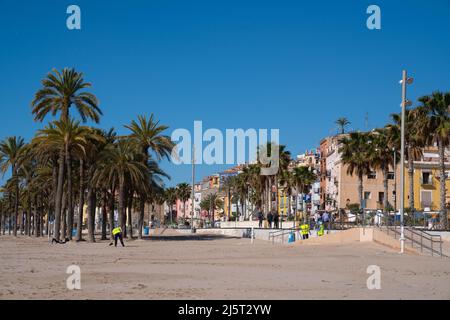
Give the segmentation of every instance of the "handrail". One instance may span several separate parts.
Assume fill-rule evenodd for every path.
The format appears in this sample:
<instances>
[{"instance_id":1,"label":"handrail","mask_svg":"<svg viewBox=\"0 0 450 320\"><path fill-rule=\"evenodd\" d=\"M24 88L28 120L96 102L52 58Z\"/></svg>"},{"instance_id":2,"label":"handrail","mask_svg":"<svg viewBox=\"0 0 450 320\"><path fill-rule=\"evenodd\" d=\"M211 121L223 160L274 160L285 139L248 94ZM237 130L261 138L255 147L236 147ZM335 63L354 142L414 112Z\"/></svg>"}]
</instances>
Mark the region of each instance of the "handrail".
<instances>
[{"instance_id":1,"label":"handrail","mask_svg":"<svg viewBox=\"0 0 450 320\"><path fill-rule=\"evenodd\" d=\"M284 235L289 234L293 232L301 230L298 228L289 228L287 229L281 229L269 232L269 242L272 238L272 241L273 245L275 241L275 237L282 237L282 241L284 244Z\"/></svg>"},{"instance_id":2,"label":"handrail","mask_svg":"<svg viewBox=\"0 0 450 320\"><path fill-rule=\"evenodd\" d=\"M410 237L406 232L404 235L406 240L411 240L411 246L414 247L414 244L420 245L421 251L422 253L424 248L430 251L432 257L435 253L442 257L448 257L442 254L442 237L439 235L433 235L421 230L415 229L408 227L404 227L406 231L410 233ZM396 236L401 235L401 231L395 226L385 226L388 234L390 229L394 234L394 238L397 239ZM434 248L434 243L439 243L439 250ZM428 246L424 244L424 239L430 242L430 245ZM417 235L421 240L414 239L414 235ZM437 237L437 240L433 239ZM382 230L382 227L379 228Z\"/></svg>"}]
</instances>

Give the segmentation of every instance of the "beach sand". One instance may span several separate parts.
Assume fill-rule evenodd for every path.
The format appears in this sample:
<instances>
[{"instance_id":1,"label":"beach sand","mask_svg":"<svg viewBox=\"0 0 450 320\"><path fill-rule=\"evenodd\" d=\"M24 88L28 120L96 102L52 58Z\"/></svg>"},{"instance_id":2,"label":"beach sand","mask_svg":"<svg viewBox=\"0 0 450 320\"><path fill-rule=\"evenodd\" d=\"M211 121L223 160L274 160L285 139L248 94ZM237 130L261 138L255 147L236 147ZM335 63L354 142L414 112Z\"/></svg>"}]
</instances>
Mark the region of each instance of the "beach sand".
<instances>
[{"instance_id":1,"label":"beach sand","mask_svg":"<svg viewBox=\"0 0 450 320\"><path fill-rule=\"evenodd\" d=\"M49 245L46 238L37 239L21 236L16 239L10 236L0 236L0 299L268 299L450 299L450 259L412 255L399 255L396 251L374 243L357 243L341 245L294 246L290 245L274 245L265 241L257 241L252 245L249 239L231 238L215 235L184 235L167 229L162 235L140 240L126 241L126 247L108 247L109 241L74 243L60 245ZM81 290L68 290L66 286L66 268L71 265L78 265L81 269ZM381 270L381 290L368 290L366 283L369 276L366 272L368 265L378 265Z\"/></svg>"}]
</instances>

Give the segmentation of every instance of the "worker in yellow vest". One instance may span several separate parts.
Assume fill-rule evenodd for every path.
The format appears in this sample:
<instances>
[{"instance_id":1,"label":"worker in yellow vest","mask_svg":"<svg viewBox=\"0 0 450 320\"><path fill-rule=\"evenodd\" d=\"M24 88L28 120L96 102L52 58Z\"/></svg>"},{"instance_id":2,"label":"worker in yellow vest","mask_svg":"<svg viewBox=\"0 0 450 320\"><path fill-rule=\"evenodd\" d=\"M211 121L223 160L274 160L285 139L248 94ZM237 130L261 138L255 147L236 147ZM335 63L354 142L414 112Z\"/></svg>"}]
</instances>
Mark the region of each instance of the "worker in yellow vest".
<instances>
[{"instance_id":1,"label":"worker in yellow vest","mask_svg":"<svg viewBox=\"0 0 450 320\"><path fill-rule=\"evenodd\" d=\"M123 247L124 247L123 236L122 230L120 226L113 229L112 232L114 239L114 244L116 248L117 246L117 240L119 239ZM110 245L111 247L113 244L113 242L111 242Z\"/></svg>"},{"instance_id":2,"label":"worker in yellow vest","mask_svg":"<svg viewBox=\"0 0 450 320\"><path fill-rule=\"evenodd\" d=\"M304 240L309 238L310 229L308 224L307 223L303 223L300 227L302 236L302 240L303 238Z\"/></svg>"},{"instance_id":3,"label":"worker in yellow vest","mask_svg":"<svg viewBox=\"0 0 450 320\"><path fill-rule=\"evenodd\" d=\"M317 236L323 236L324 234L324 224L321 222L319 222L319 227L317 231Z\"/></svg>"}]
</instances>

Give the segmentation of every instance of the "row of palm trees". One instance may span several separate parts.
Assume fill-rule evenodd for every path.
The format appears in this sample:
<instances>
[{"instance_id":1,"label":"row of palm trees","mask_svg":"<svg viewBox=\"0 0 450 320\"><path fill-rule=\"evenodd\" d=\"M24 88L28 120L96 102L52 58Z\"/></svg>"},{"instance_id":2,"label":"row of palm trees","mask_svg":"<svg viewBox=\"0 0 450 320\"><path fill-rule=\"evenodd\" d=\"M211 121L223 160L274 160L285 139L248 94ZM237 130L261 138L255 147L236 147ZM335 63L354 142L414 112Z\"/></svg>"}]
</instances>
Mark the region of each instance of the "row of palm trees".
<instances>
[{"instance_id":1,"label":"row of palm trees","mask_svg":"<svg viewBox=\"0 0 450 320\"><path fill-rule=\"evenodd\" d=\"M443 228L448 229L446 201L445 149L449 147L450 139L450 93L434 92L432 94L419 98L418 106L406 111L405 122L405 156L408 162L409 190L409 209L414 213L414 161L421 159L424 146L437 146L439 157L440 203L440 221ZM340 151L343 163L347 165L347 173L358 177L358 192L361 209L363 205L363 176L378 168L383 173L384 197L383 206L386 212L388 205L388 175L389 169L394 167L394 158L398 163L400 159L400 142L401 114L392 114L392 123L370 132L352 132L342 137ZM340 118L339 124L343 124L342 129L348 123Z\"/></svg>"},{"instance_id":2,"label":"row of palm trees","mask_svg":"<svg viewBox=\"0 0 450 320\"><path fill-rule=\"evenodd\" d=\"M54 117L59 115L59 119L50 122L27 143L20 137L8 137L0 142L0 170L4 174L10 170L11 176L1 190L0 207L2 230L4 235L7 217L10 224L9 231L17 235L19 219L26 222L20 224L20 231L28 235L42 235L44 228L49 234L50 230L49 222L53 220L53 237L57 240L67 237L72 240L72 230L76 224L76 240L82 240L83 210L87 204L88 241L94 241L96 207L101 207L102 239L107 239L107 222L108 220L110 233L115 224L114 211L118 210L118 224L126 233L127 211L129 230L132 236L132 209L137 206L139 210L138 229L138 236L142 238L142 228L146 203L162 203L164 187L162 178L168 176L159 166L159 161L163 158L168 158L174 146L169 136L163 134L168 127L159 123L154 117L139 116L137 120L125 126L130 133L120 137L112 128L108 131L82 124L89 120L98 124L102 115L97 98L92 93L85 91L92 85L84 81L83 74L72 69L65 68L61 72L54 69L42 80L42 86L36 93L31 105L35 120L41 122L49 115ZM71 111L75 109L81 121L74 119ZM44 225L44 216L48 216Z\"/></svg>"}]
</instances>

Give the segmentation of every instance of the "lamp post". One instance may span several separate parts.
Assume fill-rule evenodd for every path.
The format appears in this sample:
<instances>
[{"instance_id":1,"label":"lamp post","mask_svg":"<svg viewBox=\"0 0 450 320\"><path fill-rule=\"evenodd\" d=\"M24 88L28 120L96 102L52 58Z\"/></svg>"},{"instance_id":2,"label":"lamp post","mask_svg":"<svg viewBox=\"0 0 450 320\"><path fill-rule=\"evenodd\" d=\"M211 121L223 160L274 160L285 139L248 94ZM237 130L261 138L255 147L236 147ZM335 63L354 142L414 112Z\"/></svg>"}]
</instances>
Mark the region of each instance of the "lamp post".
<instances>
[{"instance_id":1,"label":"lamp post","mask_svg":"<svg viewBox=\"0 0 450 320\"><path fill-rule=\"evenodd\" d=\"M394 213L396 213L397 209L397 181L396 164L397 159L396 156L396 150L394 146L393 150L394 156L394 162L393 166L394 174L394 209Z\"/></svg>"},{"instance_id":2,"label":"lamp post","mask_svg":"<svg viewBox=\"0 0 450 320\"><path fill-rule=\"evenodd\" d=\"M194 233L195 231L194 225L195 205L195 189L194 191L195 185L195 144L193 144L192 149L192 186L191 203L192 201L191 208L192 209L191 216L191 232Z\"/></svg>"},{"instance_id":3,"label":"lamp post","mask_svg":"<svg viewBox=\"0 0 450 320\"><path fill-rule=\"evenodd\" d=\"M405 240L404 233L404 191L405 179L404 175L405 149L405 111L406 107L411 105L411 102L406 99L406 86L413 83L413 78L407 78L407 71L403 69L402 75L402 79L400 83L402 86L402 92L401 115L401 165L400 178L401 182L400 189L400 215L401 231L400 240L401 248L400 253L404 253L404 244Z\"/></svg>"}]
</instances>

